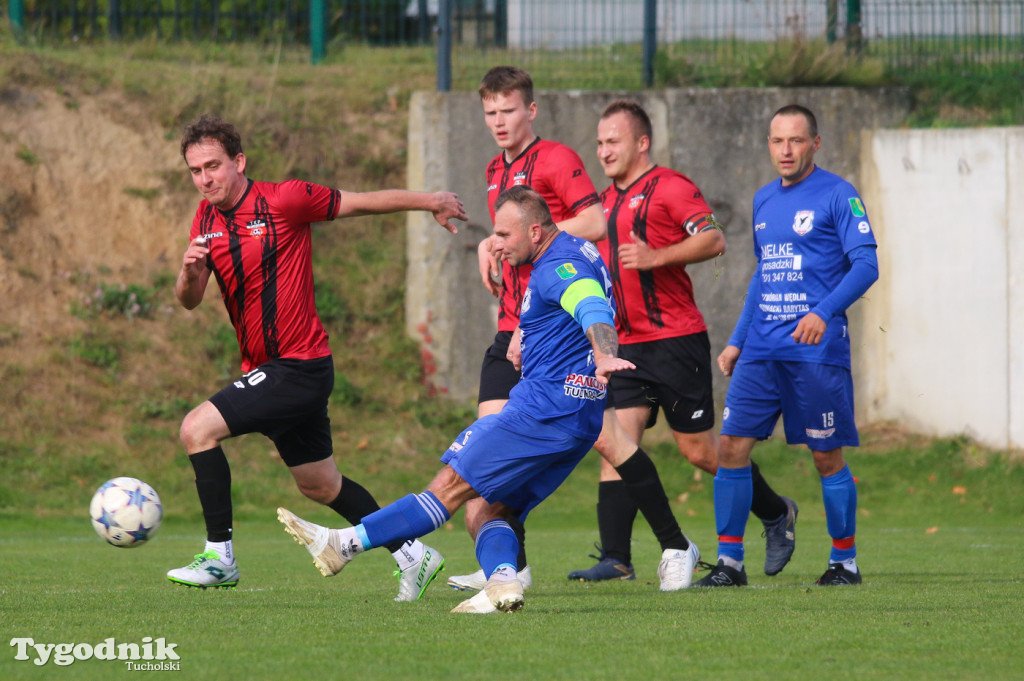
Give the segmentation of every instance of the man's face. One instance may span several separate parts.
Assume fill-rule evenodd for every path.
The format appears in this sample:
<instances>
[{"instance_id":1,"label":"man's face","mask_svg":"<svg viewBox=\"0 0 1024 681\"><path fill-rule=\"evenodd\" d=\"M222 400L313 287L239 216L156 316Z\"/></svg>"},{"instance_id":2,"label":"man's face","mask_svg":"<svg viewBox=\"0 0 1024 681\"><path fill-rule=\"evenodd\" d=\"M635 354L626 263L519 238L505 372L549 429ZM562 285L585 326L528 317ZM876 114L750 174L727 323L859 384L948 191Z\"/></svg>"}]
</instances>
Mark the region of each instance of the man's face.
<instances>
[{"instance_id":1,"label":"man's face","mask_svg":"<svg viewBox=\"0 0 1024 681\"><path fill-rule=\"evenodd\" d=\"M646 147L646 137L643 138L643 145L635 135L629 115L623 112L617 112L600 120L597 129L597 154L606 175L618 184L623 184L628 181L642 163L642 153Z\"/></svg>"},{"instance_id":2,"label":"man's face","mask_svg":"<svg viewBox=\"0 0 1024 681\"><path fill-rule=\"evenodd\" d=\"M187 148L185 158L194 184L201 195L217 208L227 210L233 208L244 192L247 182L244 175L245 157L241 154L231 159L220 142L209 138L204 138L199 142Z\"/></svg>"},{"instance_id":3,"label":"man's face","mask_svg":"<svg viewBox=\"0 0 1024 681\"><path fill-rule=\"evenodd\" d=\"M519 207L510 201L502 205L496 213L493 228L494 235L493 250L496 256L514 266L526 264L532 261L533 253L533 244L531 239L529 226L524 224Z\"/></svg>"},{"instance_id":4,"label":"man's face","mask_svg":"<svg viewBox=\"0 0 1024 681\"><path fill-rule=\"evenodd\" d=\"M799 182L811 173L814 167L813 158L820 145L820 136L811 137L808 120L802 114L776 115L770 123L769 142L769 150L773 166L782 178L782 185L788 186Z\"/></svg>"},{"instance_id":5,"label":"man's face","mask_svg":"<svg viewBox=\"0 0 1024 681\"><path fill-rule=\"evenodd\" d=\"M506 94L500 94L482 99L485 121L488 128L498 146L504 150L513 159L533 140L532 122L536 115L537 108L535 101L528 106L524 102L520 91L516 90Z\"/></svg>"}]
</instances>

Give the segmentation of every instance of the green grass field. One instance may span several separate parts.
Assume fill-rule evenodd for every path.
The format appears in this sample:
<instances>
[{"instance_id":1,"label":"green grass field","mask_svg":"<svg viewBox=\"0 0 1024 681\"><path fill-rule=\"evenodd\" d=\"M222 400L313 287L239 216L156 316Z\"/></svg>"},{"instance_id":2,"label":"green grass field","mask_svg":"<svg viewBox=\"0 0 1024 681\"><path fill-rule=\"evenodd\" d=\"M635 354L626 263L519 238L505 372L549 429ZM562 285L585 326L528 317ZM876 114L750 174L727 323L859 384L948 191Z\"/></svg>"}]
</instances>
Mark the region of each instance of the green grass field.
<instances>
[{"instance_id":1,"label":"green grass field","mask_svg":"<svg viewBox=\"0 0 1024 681\"><path fill-rule=\"evenodd\" d=\"M28 636L38 643L140 642L147 636L176 644L181 673L195 679L419 679L610 679L703 678L768 679L1020 679L1023 600L1019 567L1024 561L1023 467L998 457L966 457L962 441L940 441L917 448L851 453L850 462L859 481L861 508L857 537L866 581L861 587L825 589L811 585L824 569L828 545L818 486L807 457L778 444L764 445L758 457L769 480L801 503L796 555L783 574L770 579L762 574L763 546L756 520L747 528L749 589L657 591L657 546L641 519L633 537L637 581L586 585L565 580L568 570L589 565L588 550L596 537L593 508L597 469L594 455L530 518L528 547L536 581L520 614L481 616L448 614L464 596L438 583L417 603L394 603L393 564L384 552L367 553L334 578L321 578L306 553L283 532L271 508L243 515L236 523L236 548L243 576L237 591L203 591L179 588L164 580L164 571L183 564L199 547L201 525L191 509L168 507L161 531L148 545L127 551L104 545L92 531L84 507L77 517L38 518L8 514L0 517L0 631L4 642ZM662 444L652 448L672 494L686 493L686 501L673 503L685 529L711 559L715 551L711 480L695 480L691 469ZM0 646L0 679L106 679L130 672L124 662L91 659L64 666L15 660L15 647ZM447 555L447 575L475 570L472 546L461 529L462 514L426 540ZM334 523L331 513L283 489L292 509L320 522Z\"/></svg>"}]
</instances>

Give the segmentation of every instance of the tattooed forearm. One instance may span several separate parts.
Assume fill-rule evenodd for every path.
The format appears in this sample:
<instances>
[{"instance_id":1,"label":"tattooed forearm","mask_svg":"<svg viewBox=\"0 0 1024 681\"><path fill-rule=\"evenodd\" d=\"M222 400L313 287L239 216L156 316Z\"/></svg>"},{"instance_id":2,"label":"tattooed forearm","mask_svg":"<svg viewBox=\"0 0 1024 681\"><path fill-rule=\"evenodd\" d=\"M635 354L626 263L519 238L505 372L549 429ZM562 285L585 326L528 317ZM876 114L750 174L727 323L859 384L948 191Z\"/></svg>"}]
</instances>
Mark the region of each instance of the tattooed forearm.
<instances>
[{"instance_id":1,"label":"tattooed forearm","mask_svg":"<svg viewBox=\"0 0 1024 681\"><path fill-rule=\"evenodd\" d=\"M616 356L618 349L618 336L616 330L612 326L602 323L597 323L590 326L587 330L586 334L595 351L595 355L602 356Z\"/></svg>"}]
</instances>

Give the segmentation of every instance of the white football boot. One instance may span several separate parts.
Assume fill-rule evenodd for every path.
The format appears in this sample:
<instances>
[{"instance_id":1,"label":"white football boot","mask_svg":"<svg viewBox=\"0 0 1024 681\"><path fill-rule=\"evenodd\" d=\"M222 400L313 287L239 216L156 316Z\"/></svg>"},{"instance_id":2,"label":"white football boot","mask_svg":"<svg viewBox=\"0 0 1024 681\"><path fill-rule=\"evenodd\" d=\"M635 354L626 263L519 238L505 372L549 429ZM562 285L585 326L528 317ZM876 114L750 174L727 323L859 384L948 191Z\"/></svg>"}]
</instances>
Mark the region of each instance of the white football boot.
<instances>
[{"instance_id":1,"label":"white football boot","mask_svg":"<svg viewBox=\"0 0 1024 681\"><path fill-rule=\"evenodd\" d=\"M700 558L700 553L695 543L690 541L688 550L665 549L657 570L660 581L660 591L674 591L689 588L692 583L693 572Z\"/></svg>"},{"instance_id":2,"label":"white football boot","mask_svg":"<svg viewBox=\"0 0 1024 681\"><path fill-rule=\"evenodd\" d=\"M278 507L277 512L278 520L285 525L285 529L298 543L303 545L313 557L315 565L324 577L337 575L355 555L362 552L357 540L354 536L347 541L341 538L341 530L334 530L303 520L286 509Z\"/></svg>"},{"instance_id":3,"label":"white football boot","mask_svg":"<svg viewBox=\"0 0 1024 681\"><path fill-rule=\"evenodd\" d=\"M168 571L167 578L171 581L185 586L204 589L209 588L235 588L239 580L239 572L236 561L229 565L221 561L219 556L214 550L208 550L194 556L194 560L190 565Z\"/></svg>"},{"instance_id":4,"label":"white football boot","mask_svg":"<svg viewBox=\"0 0 1024 681\"><path fill-rule=\"evenodd\" d=\"M486 583L483 589L451 610L452 613L490 614L499 611L509 613L521 610L524 604L523 583L518 579L501 581L491 578Z\"/></svg>"},{"instance_id":5,"label":"white football boot","mask_svg":"<svg viewBox=\"0 0 1024 681\"><path fill-rule=\"evenodd\" d=\"M399 585L398 595L394 600L400 602L406 602L418 600L425 590L444 569L445 559L438 551L423 544L423 554L420 560L404 570L396 570L394 574L398 577Z\"/></svg>"},{"instance_id":6,"label":"white football boot","mask_svg":"<svg viewBox=\"0 0 1024 681\"><path fill-rule=\"evenodd\" d=\"M449 577L447 581L448 586L461 591L478 591L483 589L487 582L482 569L473 573ZM532 588L532 576L530 566L527 566L516 574L523 586L524 590Z\"/></svg>"}]
</instances>

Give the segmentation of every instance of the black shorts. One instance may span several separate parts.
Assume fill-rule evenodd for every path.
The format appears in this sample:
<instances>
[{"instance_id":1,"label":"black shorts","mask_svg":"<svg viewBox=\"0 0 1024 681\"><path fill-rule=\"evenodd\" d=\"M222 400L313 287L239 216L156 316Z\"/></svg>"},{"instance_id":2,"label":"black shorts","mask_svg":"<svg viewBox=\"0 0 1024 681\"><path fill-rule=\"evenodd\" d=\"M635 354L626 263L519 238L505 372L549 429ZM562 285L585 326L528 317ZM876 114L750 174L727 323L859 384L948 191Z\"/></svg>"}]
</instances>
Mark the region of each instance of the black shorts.
<instances>
[{"instance_id":1,"label":"black shorts","mask_svg":"<svg viewBox=\"0 0 1024 681\"><path fill-rule=\"evenodd\" d=\"M312 360L284 359L271 360L249 372L210 398L210 402L219 410L233 436L256 432L266 435L275 445L283 461L290 467L331 458L333 452L330 424L326 406L334 384L334 369L333 358L329 356Z\"/></svg>"},{"instance_id":2,"label":"black shorts","mask_svg":"<svg viewBox=\"0 0 1024 681\"><path fill-rule=\"evenodd\" d=\"M709 338L705 332L667 339L619 346L619 357L635 363L637 370L612 373L610 398L617 409L641 406L651 407L651 415L646 427L654 426L659 406L664 410L667 421L672 430L682 433L698 433L711 429L715 422Z\"/></svg>"},{"instance_id":3,"label":"black shorts","mask_svg":"<svg viewBox=\"0 0 1024 681\"><path fill-rule=\"evenodd\" d=\"M507 358L507 353L513 333L508 331L499 331L496 335L494 341L485 353L481 369L478 397L478 403L493 400L508 400L510 391L518 382L520 378L520 373Z\"/></svg>"}]
</instances>

